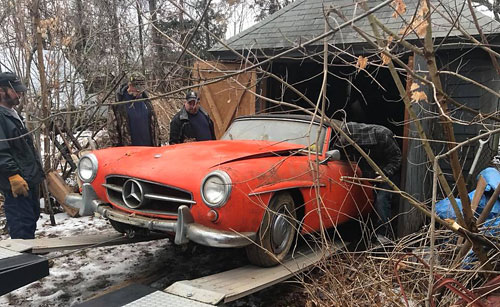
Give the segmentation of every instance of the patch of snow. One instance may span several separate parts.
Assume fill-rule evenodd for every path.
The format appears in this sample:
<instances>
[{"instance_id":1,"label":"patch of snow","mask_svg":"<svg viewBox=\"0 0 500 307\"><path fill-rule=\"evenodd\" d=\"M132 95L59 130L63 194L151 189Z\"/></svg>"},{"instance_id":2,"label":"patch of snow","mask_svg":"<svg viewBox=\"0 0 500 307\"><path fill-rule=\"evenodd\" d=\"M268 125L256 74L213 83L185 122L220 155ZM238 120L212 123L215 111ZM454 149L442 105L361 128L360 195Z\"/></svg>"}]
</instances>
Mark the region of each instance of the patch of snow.
<instances>
[{"instance_id":1,"label":"patch of snow","mask_svg":"<svg viewBox=\"0 0 500 307\"><path fill-rule=\"evenodd\" d=\"M163 267L166 259L171 258L172 246L168 239L154 241L70 251L53 252L43 256L53 261L53 266L49 269L50 275L38 281L25 286L0 297L0 306L69 306L88 299L108 287L130 279L138 278L153 273L158 268ZM55 215L57 226L50 226L50 216L42 213L37 225L37 230L35 236L39 238L48 237L59 237L96 234L115 231L104 218L90 217L73 218L64 213L59 213ZM9 235L2 235L0 239L7 239Z\"/></svg>"}]
</instances>

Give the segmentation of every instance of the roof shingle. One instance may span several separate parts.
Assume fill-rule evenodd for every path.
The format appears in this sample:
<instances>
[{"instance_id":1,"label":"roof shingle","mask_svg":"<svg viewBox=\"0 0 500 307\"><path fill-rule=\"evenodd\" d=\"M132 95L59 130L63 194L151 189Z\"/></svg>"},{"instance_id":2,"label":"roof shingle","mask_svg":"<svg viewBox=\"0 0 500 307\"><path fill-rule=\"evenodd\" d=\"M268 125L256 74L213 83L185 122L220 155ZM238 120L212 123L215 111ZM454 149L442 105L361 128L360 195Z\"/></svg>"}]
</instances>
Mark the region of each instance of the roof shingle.
<instances>
[{"instance_id":1,"label":"roof shingle","mask_svg":"<svg viewBox=\"0 0 500 307\"><path fill-rule=\"evenodd\" d=\"M250 49L255 50L264 49L271 50L277 48L290 48L299 42L304 42L308 39L321 35L324 31L324 8L335 7L340 9L346 17L350 19L365 12L354 0L297 0L286 7L246 30L228 40L227 44L232 48L239 51ZM459 19L460 24L470 35L478 35L477 30L465 1L449 0L432 0L433 5L439 5L432 15L433 34L434 38L455 37L460 37L464 35L451 25L450 21L457 17L458 12L462 12ZM414 14L418 4L419 0L404 0L408 8L402 18L392 18L394 11L390 5L384 7L374 14L377 18L391 30L397 33ZM350 44L362 43L366 41L350 27L346 27L331 38L331 44ZM476 10L477 18L482 30L486 34L500 34L500 23ZM363 18L354 24L367 33L372 34L372 30L367 18ZM344 23L341 18L332 12L329 18L329 24L334 27ZM216 53L225 51L224 46L217 45L210 51ZM381 0L372 0L368 2L370 7L374 7L383 1ZM310 46L320 46L324 43L318 40ZM410 34L406 39L411 40L417 38L414 34Z\"/></svg>"}]
</instances>

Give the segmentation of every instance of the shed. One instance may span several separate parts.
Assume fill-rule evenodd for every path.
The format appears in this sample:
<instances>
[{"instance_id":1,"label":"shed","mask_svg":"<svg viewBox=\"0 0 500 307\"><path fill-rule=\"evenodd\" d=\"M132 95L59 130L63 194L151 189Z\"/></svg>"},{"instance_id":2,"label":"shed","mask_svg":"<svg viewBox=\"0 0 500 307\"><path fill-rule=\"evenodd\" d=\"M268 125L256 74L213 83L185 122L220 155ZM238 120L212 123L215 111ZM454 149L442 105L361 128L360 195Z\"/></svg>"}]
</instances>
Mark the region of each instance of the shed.
<instances>
[{"instance_id":1,"label":"shed","mask_svg":"<svg viewBox=\"0 0 500 307\"><path fill-rule=\"evenodd\" d=\"M395 133L404 155L399 185L406 191L422 201L429 200L431 188L429 165L414 126L408 119L408 115L388 69L384 68L373 46L353 29L352 24L374 38L368 18L362 16L365 12L357 1L349 0L295 0L294 2L257 24L211 49L211 53L219 61L213 66L224 64L239 68L260 62L259 69L248 71L253 77L245 80L256 80L247 86L256 92L249 101L253 112L288 112L292 109L268 102L269 100L290 102L305 108L312 108L302 97L262 71L269 72L290 84L312 101L317 102L322 83L324 40L317 37L336 27L341 29L327 36L328 50L327 105L326 109L328 116L337 117L341 109L346 112L348 120L384 125ZM471 43L469 35L481 42L479 27L494 50L498 52L500 39L500 24L477 9L473 10L475 18L467 6L467 1L443 0L431 2L433 38L439 69L456 72L498 93L500 88L499 75L486 51L481 48L479 42ZM442 80L445 90L455 101L477 111L485 113L496 112L499 106L499 98L478 85L450 73L443 75ZM422 5L419 0L404 0L407 9L398 16L393 7L397 1L374 1L367 1L369 8L375 10L373 15L392 32L399 33ZM465 122L454 125L456 141L460 142L478 134L485 126L469 123L478 117L458 106L450 106L452 116ZM398 207L397 227L400 236L418 230L425 218L404 201ZM436 120L428 120L436 115L436 105L427 103L413 105L428 135L436 139L443 139ZM398 44L391 44L394 53L407 65L425 74L427 64L424 59ZM492 137L481 154L482 158L472 177L485 166L497 151L498 139ZM465 175L469 170L478 147L478 143L472 143L459 151ZM354 64L360 55L368 59L369 64L365 69L358 70ZM413 31L405 39L419 47L424 43ZM401 69L399 75L408 91L413 79ZM224 100L224 104L239 108L240 100ZM443 161L443 171L453 180L449 166ZM434 148L437 153L442 152L443 144L435 141ZM216 83L218 90L229 87ZM345 21L334 9L342 13L349 22ZM475 184L473 179L470 185L471 190ZM236 110L229 115L235 116ZM491 119L490 124L497 123Z\"/></svg>"}]
</instances>

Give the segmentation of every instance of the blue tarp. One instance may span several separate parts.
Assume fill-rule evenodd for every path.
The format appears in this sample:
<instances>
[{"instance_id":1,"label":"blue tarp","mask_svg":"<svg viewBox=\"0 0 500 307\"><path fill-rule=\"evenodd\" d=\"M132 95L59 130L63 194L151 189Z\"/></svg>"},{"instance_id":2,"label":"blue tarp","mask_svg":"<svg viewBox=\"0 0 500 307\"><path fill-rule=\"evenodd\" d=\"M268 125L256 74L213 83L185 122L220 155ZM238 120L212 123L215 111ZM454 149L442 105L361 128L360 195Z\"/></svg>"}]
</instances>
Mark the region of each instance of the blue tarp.
<instances>
[{"instance_id":1,"label":"blue tarp","mask_svg":"<svg viewBox=\"0 0 500 307\"><path fill-rule=\"evenodd\" d=\"M483 176L486 181L487 185L484 193L481 199L475 214L477 218L480 215L484 208L487 202L500 182L500 172L495 168L490 167L483 170L478 176ZM439 217L443 218L456 219L455 213L448 198L446 198L436 203L436 212ZM500 214L500 200L497 199L487 219L487 220L492 219L496 217ZM460 199L456 198L460 211L462 211L462 205ZM469 193L469 199L472 200L475 190Z\"/></svg>"},{"instance_id":2,"label":"blue tarp","mask_svg":"<svg viewBox=\"0 0 500 307\"><path fill-rule=\"evenodd\" d=\"M483 170L478 176L483 176L486 181L487 185L479 203L478 207L474 213L477 219L482 212L486 204L492 195L497 186L500 184L500 172L495 168L490 167ZM482 233L489 236L500 236L500 200L497 199L491 211L482 227L478 230ZM436 212L439 217L443 218L456 219L455 213L448 198L446 198L436 203ZM471 250L463 261L465 268L470 268L471 263L477 260L474 253ZM462 205L460 199L457 198L456 200L459 207L462 212ZM475 190L468 194L471 201L475 193Z\"/></svg>"}]
</instances>

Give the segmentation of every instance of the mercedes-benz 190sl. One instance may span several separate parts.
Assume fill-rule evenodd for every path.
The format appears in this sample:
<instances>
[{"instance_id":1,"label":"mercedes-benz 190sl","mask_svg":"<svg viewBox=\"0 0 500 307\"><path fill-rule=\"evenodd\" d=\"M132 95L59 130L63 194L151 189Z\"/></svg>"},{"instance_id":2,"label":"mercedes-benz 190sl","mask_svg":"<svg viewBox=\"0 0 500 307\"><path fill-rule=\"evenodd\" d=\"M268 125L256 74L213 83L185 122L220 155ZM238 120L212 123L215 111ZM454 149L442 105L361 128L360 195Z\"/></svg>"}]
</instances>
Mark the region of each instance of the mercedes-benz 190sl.
<instances>
[{"instance_id":1,"label":"mercedes-benz 190sl","mask_svg":"<svg viewBox=\"0 0 500 307\"><path fill-rule=\"evenodd\" d=\"M342 160L339 150L334 149L334 134L332 128L308 116L290 115L255 115L236 118L220 140L187 143L160 147L120 147L97 150L85 155L78 162L78 176L83 182L82 193L68 196L67 202L80 208L80 215L88 215L97 212L109 220L115 229L121 232L148 231L164 232L170 234L176 244L185 244L191 241L212 247L245 247L250 261L258 266L270 266L280 263L289 252L298 233L304 234L318 231L322 227L331 227L368 213L372 210L373 192L368 183L358 184L341 180L341 176L362 177L361 172L354 163Z\"/></svg>"}]
</instances>

